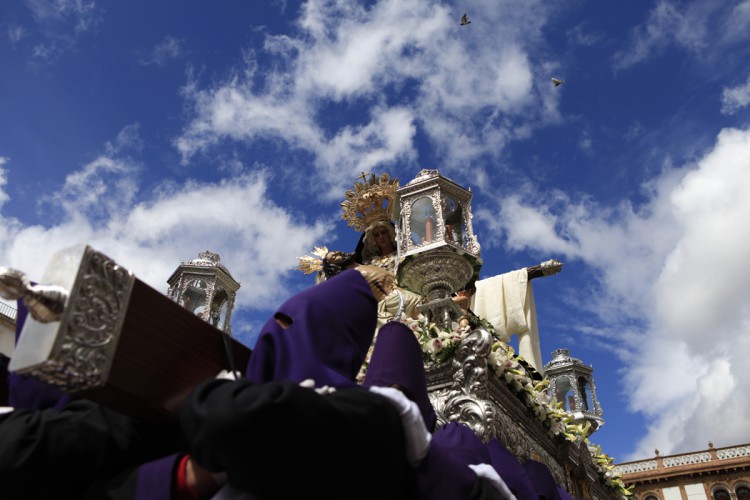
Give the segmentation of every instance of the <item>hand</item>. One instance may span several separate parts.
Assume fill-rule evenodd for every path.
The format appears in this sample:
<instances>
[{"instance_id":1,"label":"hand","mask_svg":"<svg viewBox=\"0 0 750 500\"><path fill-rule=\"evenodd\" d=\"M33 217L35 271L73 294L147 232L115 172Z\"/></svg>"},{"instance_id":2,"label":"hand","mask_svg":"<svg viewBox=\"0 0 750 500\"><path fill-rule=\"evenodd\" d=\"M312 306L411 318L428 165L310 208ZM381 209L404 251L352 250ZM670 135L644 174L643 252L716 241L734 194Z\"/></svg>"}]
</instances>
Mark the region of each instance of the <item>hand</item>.
<instances>
[{"instance_id":1,"label":"hand","mask_svg":"<svg viewBox=\"0 0 750 500\"><path fill-rule=\"evenodd\" d=\"M407 398L404 393L397 389L392 387L382 387L374 386L369 388L370 391L381 395L389 399L396 408L401 418L406 440L406 454L409 464L416 467L426 455L428 451L431 439L431 435L427 429L424 420L417 404Z\"/></svg>"},{"instance_id":2,"label":"hand","mask_svg":"<svg viewBox=\"0 0 750 500\"><path fill-rule=\"evenodd\" d=\"M215 378L218 379L235 380L239 380L242 376L242 375L239 371L235 371L234 373L228 370L221 370L216 376Z\"/></svg>"},{"instance_id":3,"label":"hand","mask_svg":"<svg viewBox=\"0 0 750 500\"><path fill-rule=\"evenodd\" d=\"M502 498L510 500L516 500L516 498L513 494L510 489L491 464L484 463L479 464L472 464L468 465L477 475L477 476L486 478L502 494Z\"/></svg>"},{"instance_id":4,"label":"hand","mask_svg":"<svg viewBox=\"0 0 750 500\"><path fill-rule=\"evenodd\" d=\"M354 268L360 272L367 281L377 301L380 301L392 292L395 286L395 274L392 272L376 266L368 265L361 265Z\"/></svg>"}]
</instances>

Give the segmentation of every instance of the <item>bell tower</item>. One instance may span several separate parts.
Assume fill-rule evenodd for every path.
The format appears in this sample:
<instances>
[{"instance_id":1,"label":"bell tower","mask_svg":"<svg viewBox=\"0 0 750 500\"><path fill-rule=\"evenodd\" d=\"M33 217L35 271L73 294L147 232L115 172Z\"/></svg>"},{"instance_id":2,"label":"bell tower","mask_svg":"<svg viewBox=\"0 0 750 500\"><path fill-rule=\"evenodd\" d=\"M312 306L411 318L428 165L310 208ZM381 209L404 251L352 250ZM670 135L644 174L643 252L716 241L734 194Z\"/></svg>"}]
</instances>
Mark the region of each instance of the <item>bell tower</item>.
<instances>
[{"instance_id":1,"label":"bell tower","mask_svg":"<svg viewBox=\"0 0 750 500\"><path fill-rule=\"evenodd\" d=\"M227 268L220 262L220 255L209 251L199 252L198 258L190 261L183 261L167 280L169 286L167 294L171 299L219 329L231 335L231 325L230 321L237 291L240 287L240 283L233 278Z\"/></svg>"},{"instance_id":2,"label":"bell tower","mask_svg":"<svg viewBox=\"0 0 750 500\"><path fill-rule=\"evenodd\" d=\"M548 389L552 397L563 404L564 409L574 415L574 423L580 423L591 422L591 434L604 424L604 420L601 416L603 412L597 399L593 376L593 367L584 365L582 361L571 357L567 348L561 348L552 352L553 359L545 365L545 376L551 381Z\"/></svg>"}]
</instances>

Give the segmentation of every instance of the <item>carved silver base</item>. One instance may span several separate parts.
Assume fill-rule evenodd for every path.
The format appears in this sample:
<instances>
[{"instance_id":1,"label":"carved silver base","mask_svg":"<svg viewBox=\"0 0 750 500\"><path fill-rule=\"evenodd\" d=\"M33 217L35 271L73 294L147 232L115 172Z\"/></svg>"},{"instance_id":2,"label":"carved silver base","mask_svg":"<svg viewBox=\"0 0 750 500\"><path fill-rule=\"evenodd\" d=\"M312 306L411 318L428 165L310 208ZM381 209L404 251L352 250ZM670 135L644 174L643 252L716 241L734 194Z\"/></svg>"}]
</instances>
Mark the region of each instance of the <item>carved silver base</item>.
<instances>
[{"instance_id":1,"label":"carved silver base","mask_svg":"<svg viewBox=\"0 0 750 500\"><path fill-rule=\"evenodd\" d=\"M449 297L452 292L460 290L478 273L477 258L465 253L460 253L448 244L441 247L410 255L405 256L398 266L397 275L399 285L428 298L435 299Z\"/></svg>"},{"instance_id":2,"label":"carved silver base","mask_svg":"<svg viewBox=\"0 0 750 500\"><path fill-rule=\"evenodd\" d=\"M121 267L108 257L86 246L80 259L80 267L66 270L77 274L70 295L59 322L43 324L29 317L26 321L20 340L10 364L9 370L31 376L69 392L75 392L103 385L109 372L125 316L123 312L127 307L135 278L131 272ZM65 269L55 269L57 273L65 272Z\"/></svg>"}]
</instances>

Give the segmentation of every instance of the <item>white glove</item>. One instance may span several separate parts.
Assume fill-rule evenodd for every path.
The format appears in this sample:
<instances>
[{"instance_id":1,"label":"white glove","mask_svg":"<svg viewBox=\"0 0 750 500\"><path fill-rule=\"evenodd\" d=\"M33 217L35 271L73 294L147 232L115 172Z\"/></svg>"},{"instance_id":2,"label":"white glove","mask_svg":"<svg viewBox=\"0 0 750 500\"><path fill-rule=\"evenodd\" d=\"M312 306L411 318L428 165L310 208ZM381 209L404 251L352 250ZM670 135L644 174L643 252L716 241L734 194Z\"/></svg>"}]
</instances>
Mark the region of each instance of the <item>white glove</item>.
<instances>
[{"instance_id":1,"label":"white glove","mask_svg":"<svg viewBox=\"0 0 750 500\"><path fill-rule=\"evenodd\" d=\"M370 391L385 397L390 400L397 410L401 419L404 430L406 441L406 454L408 463L416 468L426 455L428 451L431 439L431 435L427 429L421 413L417 404L407 398L400 390L390 387L380 387L374 386L369 388Z\"/></svg>"},{"instance_id":2,"label":"white glove","mask_svg":"<svg viewBox=\"0 0 750 500\"><path fill-rule=\"evenodd\" d=\"M239 371L235 371L234 373L228 370L221 370L218 375L214 378L218 379L235 380L239 380L242 376L242 375Z\"/></svg>"},{"instance_id":3,"label":"white glove","mask_svg":"<svg viewBox=\"0 0 750 500\"><path fill-rule=\"evenodd\" d=\"M315 390L318 394L323 395L331 394L336 391L335 387L325 385L321 387L316 387L316 382L312 379L305 379L298 384L302 387L309 388Z\"/></svg>"},{"instance_id":4,"label":"white glove","mask_svg":"<svg viewBox=\"0 0 750 500\"><path fill-rule=\"evenodd\" d=\"M489 464L484 463L480 464L470 464L469 467L479 476L488 479L500 492L505 499L510 500L516 500L516 498L494 468Z\"/></svg>"}]
</instances>

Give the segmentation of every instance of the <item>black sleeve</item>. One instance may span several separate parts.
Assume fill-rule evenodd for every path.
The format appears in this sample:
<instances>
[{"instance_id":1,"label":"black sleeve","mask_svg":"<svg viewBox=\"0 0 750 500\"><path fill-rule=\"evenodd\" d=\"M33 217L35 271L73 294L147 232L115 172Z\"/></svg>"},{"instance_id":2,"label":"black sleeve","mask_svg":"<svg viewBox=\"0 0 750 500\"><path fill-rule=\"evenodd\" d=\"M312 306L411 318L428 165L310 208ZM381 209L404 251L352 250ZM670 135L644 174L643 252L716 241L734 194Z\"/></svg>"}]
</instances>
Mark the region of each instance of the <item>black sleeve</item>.
<instances>
[{"instance_id":1,"label":"black sleeve","mask_svg":"<svg viewBox=\"0 0 750 500\"><path fill-rule=\"evenodd\" d=\"M0 416L0 480L3 498L83 498L88 487L97 479L120 472L124 468L166 455L170 452L185 447L177 422L153 424L140 421L84 400L71 403L61 411L51 409L32 412L24 410L17 410Z\"/></svg>"},{"instance_id":2,"label":"black sleeve","mask_svg":"<svg viewBox=\"0 0 750 500\"><path fill-rule=\"evenodd\" d=\"M236 381L214 380L198 386L183 405L180 416L183 430L189 442L193 458L212 471L226 471L230 484L261 498L351 498L354 491L363 499L406 498L410 471L405 456L404 436L399 416L390 402L381 396L360 388L342 389L327 395L321 395L310 389L288 382L255 385L245 380Z\"/></svg>"}]
</instances>

